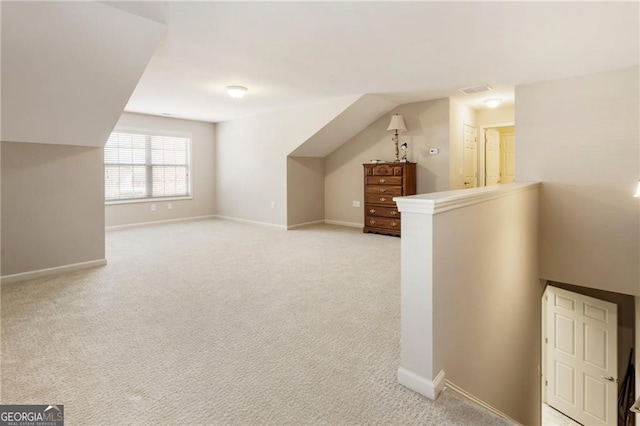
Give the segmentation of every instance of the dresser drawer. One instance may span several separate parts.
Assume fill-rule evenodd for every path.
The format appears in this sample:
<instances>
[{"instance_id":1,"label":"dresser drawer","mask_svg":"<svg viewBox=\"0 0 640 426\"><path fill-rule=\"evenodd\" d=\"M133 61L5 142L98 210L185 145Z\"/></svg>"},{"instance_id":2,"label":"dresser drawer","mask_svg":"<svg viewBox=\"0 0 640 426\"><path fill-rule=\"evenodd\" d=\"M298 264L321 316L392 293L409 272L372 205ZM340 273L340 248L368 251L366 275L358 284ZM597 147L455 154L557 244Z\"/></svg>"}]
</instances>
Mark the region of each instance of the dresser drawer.
<instances>
[{"instance_id":1,"label":"dresser drawer","mask_svg":"<svg viewBox=\"0 0 640 426\"><path fill-rule=\"evenodd\" d=\"M402 186L402 176L366 176L366 185L393 185Z\"/></svg>"},{"instance_id":2,"label":"dresser drawer","mask_svg":"<svg viewBox=\"0 0 640 426\"><path fill-rule=\"evenodd\" d=\"M393 201L394 195L384 194L365 194L365 204L385 204L394 207L396 206L395 202Z\"/></svg>"},{"instance_id":3,"label":"dresser drawer","mask_svg":"<svg viewBox=\"0 0 640 426\"><path fill-rule=\"evenodd\" d=\"M401 237L401 214L393 200L395 197L412 195L416 194L416 164L405 162L391 162L377 163L374 162L363 164L364 174L364 223L363 232Z\"/></svg>"},{"instance_id":4,"label":"dresser drawer","mask_svg":"<svg viewBox=\"0 0 640 426\"><path fill-rule=\"evenodd\" d=\"M377 206L365 205L365 214L368 216L385 217L396 218L400 218L400 214L397 208L393 207L381 207Z\"/></svg>"},{"instance_id":5,"label":"dresser drawer","mask_svg":"<svg viewBox=\"0 0 640 426\"><path fill-rule=\"evenodd\" d=\"M394 230L400 230L401 226L401 222L400 219L388 218L379 217L367 216L365 220L365 226L370 227L391 229Z\"/></svg>"},{"instance_id":6,"label":"dresser drawer","mask_svg":"<svg viewBox=\"0 0 640 426\"><path fill-rule=\"evenodd\" d=\"M402 186L396 186L374 185L368 185L366 188L366 193L369 194L387 195L394 196L402 196Z\"/></svg>"},{"instance_id":7,"label":"dresser drawer","mask_svg":"<svg viewBox=\"0 0 640 426\"><path fill-rule=\"evenodd\" d=\"M370 167L366 167L365 172L367 176L402 176L403 172L402 166L395 166L391 164L383 164L381 165L377 165Z\"/></svg>"}]
</instances>

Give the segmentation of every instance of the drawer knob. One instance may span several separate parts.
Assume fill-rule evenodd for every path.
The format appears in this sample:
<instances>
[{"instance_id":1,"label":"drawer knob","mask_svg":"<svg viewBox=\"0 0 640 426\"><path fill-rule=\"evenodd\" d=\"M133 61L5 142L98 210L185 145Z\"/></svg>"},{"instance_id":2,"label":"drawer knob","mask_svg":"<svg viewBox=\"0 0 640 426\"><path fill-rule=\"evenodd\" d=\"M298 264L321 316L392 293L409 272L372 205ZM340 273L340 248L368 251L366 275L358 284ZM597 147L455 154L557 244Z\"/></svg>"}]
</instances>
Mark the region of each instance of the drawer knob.
<instances>
[{"instance_id":1,"label":"drawer knob","mask_svg":"<svg viewBox=\"0 0 640 426\"><path fill-rule=\"evenodd\" d=\"M384 179L379 179L379 183L383 184L384 183L387 181Z\"/></svg>"},{"instance_id":2,"label":"drawer knob","mask_svg":"<svg viewBox=\"0 0 640 426\"><path fill-rule=\"evenodd\" d=\"M382 202L386 201L386 198L382 197L380 199L381 203Z\"/></svg>"},{"instance_id":3,"label":"drawer knob","mask_svg":"<svg viewBox=\"0 0 640 426\"><path fill-rule=\"evenodd\" d=\"M398 225L398 223L396 222L391 222L391 226L393 227L397 227Z\"/></svg>"},{"instance_id":4,"label":"drawer knob","mask_svg":"<svg viewBox=\"0 0 640 426\"><path fill-rule=\"evenodd\" d=\"M372 214L375 214L376 210L375 209L371 209L368 211Z\"/></svg>"},{"instance_id":5,"label":"drawer knob","mask_svg":"<svg viewBox=\"0 0 640 426\"><path fill-rule=\"evenodd\" d=\"M387 191L386 190L385 188L380 188L379 192L383 193Z\"/></svg>"},{"instance_id":6,"label":"drawer knob","mask_svg":"<svg viewBox=\"0 0 640 426\"><path fill-rule=\"evenodd\" d=\"M372 225L373 225L377 222L375 220L371 220L368 222Z\"/></svg>"},{"instance_id":7,"label":"drawer knob","mask_svg":"<svg viewBox=\"0 0 640 426\"><path fill-rule=\"evenodd\" d=\"M394 216L398 214L398 212L394 210L392 212L391 210L391 215Z\"/></svg>"}]
</instances>

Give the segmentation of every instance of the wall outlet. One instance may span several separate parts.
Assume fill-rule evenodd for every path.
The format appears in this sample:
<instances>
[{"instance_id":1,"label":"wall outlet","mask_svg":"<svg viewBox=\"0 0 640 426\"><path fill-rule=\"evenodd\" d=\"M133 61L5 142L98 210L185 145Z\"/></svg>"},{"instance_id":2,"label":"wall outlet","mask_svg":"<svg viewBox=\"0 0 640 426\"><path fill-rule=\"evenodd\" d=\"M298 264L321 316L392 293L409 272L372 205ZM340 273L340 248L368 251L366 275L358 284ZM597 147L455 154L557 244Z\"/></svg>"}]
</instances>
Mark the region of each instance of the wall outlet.
<instances>
[{"instance_id":1,"label":"wall outlet","mask_svg":"<svg viewBox=\"0 0 640 426\"><path fill-rule=\"evenodd\" d=\"M429 154L431 155L435 155L439 153L439 150L436 148L430 148L429 150Z\"/></svg>"},{"instance_id":2,"label":"wall outlet","mask_svg":"<svg viewBox=\"0 0 640 426\"><path fill-rule=\"evenodd\" d=\"M360 207L360 201L356 200L355 199L352 203L352 205L355 209L356 208Z\"/></svg>"},{"instance_id":3,"label":"wall outlet","mask_svg":"<svg viewBox=\"0 0 640 426\"><path fill-rule=\"evenodd\" d=\"M152 211L156 211L156 206L155 204L151 204L150 206L150 210Z\"/></svg>"},{"instance_id":4,"label":"wall outlet","mask_svg":"<svg viewBox=\"0 0 640 426\"><path fill-rule=\"evenodd\" d=\"M271 204L271 208L274 209L275 207L275 201L272 201Z\"/></svg>"},{"instance_id":5,"label":"wall outlet","mask_svg":"<svg viewBox=\"0 0 640 426\"><path fill-rule=\"evenodd\" d=\"M167 207L170 211L172 208L172 203L168 203Z\"/></svg>"}]
</instances>

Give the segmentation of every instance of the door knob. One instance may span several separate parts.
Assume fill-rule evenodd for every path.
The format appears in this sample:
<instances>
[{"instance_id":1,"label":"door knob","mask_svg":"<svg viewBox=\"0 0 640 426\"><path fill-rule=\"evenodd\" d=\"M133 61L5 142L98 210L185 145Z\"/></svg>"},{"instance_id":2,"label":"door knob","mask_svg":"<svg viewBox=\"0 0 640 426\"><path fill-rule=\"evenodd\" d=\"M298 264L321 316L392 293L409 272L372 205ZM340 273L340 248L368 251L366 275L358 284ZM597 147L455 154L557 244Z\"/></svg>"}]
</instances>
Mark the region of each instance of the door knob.
<instances>
[{"instance_id":1,"label":"door knob","mask_svg":"<svg viewBox=\"0 0 640 426\"><path fill-rule=\"evenodd\" d=\"M610 376L604 377L606 376L602 376L600 377L606 380L612 382L616 382L617 384L618 380Z\"/></svg>"}]
</instances>

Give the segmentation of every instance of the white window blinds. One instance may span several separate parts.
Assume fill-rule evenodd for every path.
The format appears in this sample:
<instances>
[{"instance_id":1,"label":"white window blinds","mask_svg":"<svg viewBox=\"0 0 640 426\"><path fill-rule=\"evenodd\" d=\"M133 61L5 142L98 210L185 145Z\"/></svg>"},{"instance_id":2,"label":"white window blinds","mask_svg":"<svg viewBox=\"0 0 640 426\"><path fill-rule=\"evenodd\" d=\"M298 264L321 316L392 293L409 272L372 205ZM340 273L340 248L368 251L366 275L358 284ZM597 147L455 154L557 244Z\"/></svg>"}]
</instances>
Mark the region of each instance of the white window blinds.
<instances>
[{"instance_id":1,"label":"white window blinds","mask_svg":"<svg viewBox=\"0 0 640 426\"><path fill-rule=\"evenodd\" d=\"M105 183L105 200L110 201L190 196L190 181L189 177L190 159L190 139L186 137L165 136L130 133L112 133L107 142L104 149Z\"/></svg>"}]
</instances>

